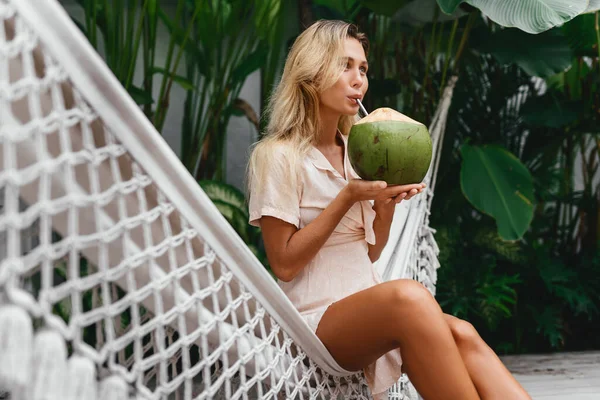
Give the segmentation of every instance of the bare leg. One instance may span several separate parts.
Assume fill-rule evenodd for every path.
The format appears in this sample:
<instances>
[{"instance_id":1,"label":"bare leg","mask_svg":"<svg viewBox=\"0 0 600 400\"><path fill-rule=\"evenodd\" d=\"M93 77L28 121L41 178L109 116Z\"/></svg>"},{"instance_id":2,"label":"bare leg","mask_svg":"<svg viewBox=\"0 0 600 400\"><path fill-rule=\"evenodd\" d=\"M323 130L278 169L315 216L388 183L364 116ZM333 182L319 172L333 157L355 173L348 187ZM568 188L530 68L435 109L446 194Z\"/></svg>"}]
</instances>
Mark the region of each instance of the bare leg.
<instances>
[{"instance_id":1,"label":"bare leg","mask_svg":"<svg viewBox=\"0 0 600 400\"><path fill-rule=\"evenodd\" d=\"M507 399L522 400L531 400L531 398L524 389L507 369L499 358L480 336L472 325L468 322L447 314L443 314L448 324L470 376L481 398L487 400L502 400Z\"/></svg>"},{"instance_id":2,"label":"bare leg","mask_svg":"<svg viewBox=\"0 0 600 400\"><path fill-rule=\"evenodd\" d=\"M448 324L440 307L431 294L418 282L406 278L383 283L349 296L331 305L322 318L317 331L317 335L340 365L349 370L358 370L370 364L389 351L400 347L406 372L416 388L425 399L446 400L464 400L479 399L476 389L470 377Z\"/></svg>"}]
</instances>

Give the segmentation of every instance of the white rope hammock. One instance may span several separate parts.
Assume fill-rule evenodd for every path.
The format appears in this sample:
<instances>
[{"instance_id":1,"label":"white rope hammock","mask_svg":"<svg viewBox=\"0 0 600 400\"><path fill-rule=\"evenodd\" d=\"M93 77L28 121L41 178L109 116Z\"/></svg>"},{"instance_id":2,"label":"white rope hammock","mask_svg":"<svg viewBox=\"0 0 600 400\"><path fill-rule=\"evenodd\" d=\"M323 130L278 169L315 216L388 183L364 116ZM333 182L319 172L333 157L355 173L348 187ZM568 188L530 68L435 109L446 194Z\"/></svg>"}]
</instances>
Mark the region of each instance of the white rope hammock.
<instances>
[{"instance_id":1,"label":"white rope hammock","mask_svg":"<svg viewBox=\"0 0 600 400\"><path fill-rule=\"evenodd\" d=\"M11 399L94 399L323 398L364 399L371 398L362 374L345 370L338 365L239 236L233 230L55 0L0 0L0 361L0 389L11 393ZM427 224L432 191L421 200L406 202L408 209L397 207L406 217L396 218L389 244L377 265L387 279L405 277L416 279L434 291L437 248ZM431 128L438 155L453 83L446 91ZM405 376L390 392L390 398L404 399L410 387ZM427 179L432 190L437 165L435 161Z\"/></svg>"}]
</instances>

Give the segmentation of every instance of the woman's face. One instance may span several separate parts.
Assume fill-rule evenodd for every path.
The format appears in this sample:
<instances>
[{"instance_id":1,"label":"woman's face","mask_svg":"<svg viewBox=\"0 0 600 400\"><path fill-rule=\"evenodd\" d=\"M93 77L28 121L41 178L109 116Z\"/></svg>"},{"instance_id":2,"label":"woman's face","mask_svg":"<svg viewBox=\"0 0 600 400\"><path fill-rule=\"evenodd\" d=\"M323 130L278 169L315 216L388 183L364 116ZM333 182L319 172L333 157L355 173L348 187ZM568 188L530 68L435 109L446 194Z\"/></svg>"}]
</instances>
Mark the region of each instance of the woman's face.
<instances>
[{"instance_id":1,"label":"woman's face","mask_svg":"<svg viewBox=\"0 0 600 400\"><path fill-rule=\"evenodd\" d=\"M353 38L347 38L344 43L344 50L347 64L344 71L336 83L331 87L322 92L320 96L320 102L321 112L328 112L345 115L354 115L358 113L359 107L356 101L357 98L362 99L368 88L367 70L368 66L364 50L362 46L358 40Z\"/></svg>"}]
</instances>

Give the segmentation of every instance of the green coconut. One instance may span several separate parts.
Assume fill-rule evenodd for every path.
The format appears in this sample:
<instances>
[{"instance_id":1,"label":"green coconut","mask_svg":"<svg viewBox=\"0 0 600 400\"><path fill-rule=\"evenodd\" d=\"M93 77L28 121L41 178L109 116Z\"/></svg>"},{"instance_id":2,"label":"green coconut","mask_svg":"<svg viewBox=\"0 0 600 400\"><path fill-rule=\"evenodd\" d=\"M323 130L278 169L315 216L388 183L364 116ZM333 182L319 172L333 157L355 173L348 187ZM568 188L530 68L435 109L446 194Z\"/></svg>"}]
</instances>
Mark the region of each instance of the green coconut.
<instances>
[{"instance_id":1,"label":"green coconut","mask_svg":"<svg viewBox=\"0 0 600 400\"><path fill-rule=\"evenodd\" d=\"M354 124L349 133L348 146L348 155L352 166L358 175L365 180L382 180L391 185L402 185L422 182L429 168L432 157L432 141L428 130L426 126L390 108L379 108Z\"/></svg>"}]
</instances>

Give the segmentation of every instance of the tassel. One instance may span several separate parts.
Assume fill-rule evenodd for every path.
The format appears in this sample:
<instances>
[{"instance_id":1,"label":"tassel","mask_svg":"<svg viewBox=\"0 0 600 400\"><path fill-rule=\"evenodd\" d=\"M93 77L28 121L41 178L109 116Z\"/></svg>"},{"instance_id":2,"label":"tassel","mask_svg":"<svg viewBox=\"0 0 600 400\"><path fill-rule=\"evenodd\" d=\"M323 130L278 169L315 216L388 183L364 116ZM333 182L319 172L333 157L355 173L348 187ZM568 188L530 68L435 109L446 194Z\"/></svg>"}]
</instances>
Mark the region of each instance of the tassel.
<instances>
[{"instance_id":1,"label":"tassel","mask_svg":"<svg viewBox=\"0 0 600 400\"><path fill-rule=\"evenodd\" d=\"M110 376L102 381L100 385L100 391L99 400L128 400L128 388L126 382L120 378L116 376Z\"/></svg>"},{"instance_id":2,"label":"tassel","mask_svg":"<svg viewBox=\"0 0 600 400\"><path fill-rule=\"evenodd\" d=\"M36 336L34 340L33 367L34 371L29 399L33 400L62 400L65 385L66 357L67 352L65 344L61 336L56 332L48 330L39 332Z\"/></svg>"},{"instance_id":3,"label":"tassel","mask_svg":"<svg viewBox=\"0 0 600 400\"><path fill-rule=\"evenodd\" d=\"M96 400L97 394L96 372L94 363L90 360L81 356L73 355L68 362L68 375L66 381L64 397L65 400Z\"/></svg>"},{"instance_id":4,"label":"tassel","mask_svg":"<svg viewBox=\"0 0 600 400\"><path fill-rule=\"evenodd\" d=\"M7 305L0 308L0 385L3 389L12 390L24 389L26 385L30 382L30 371L33 337L32 320L25 310L13 305Z\"/></svg>"}]
</instances>

